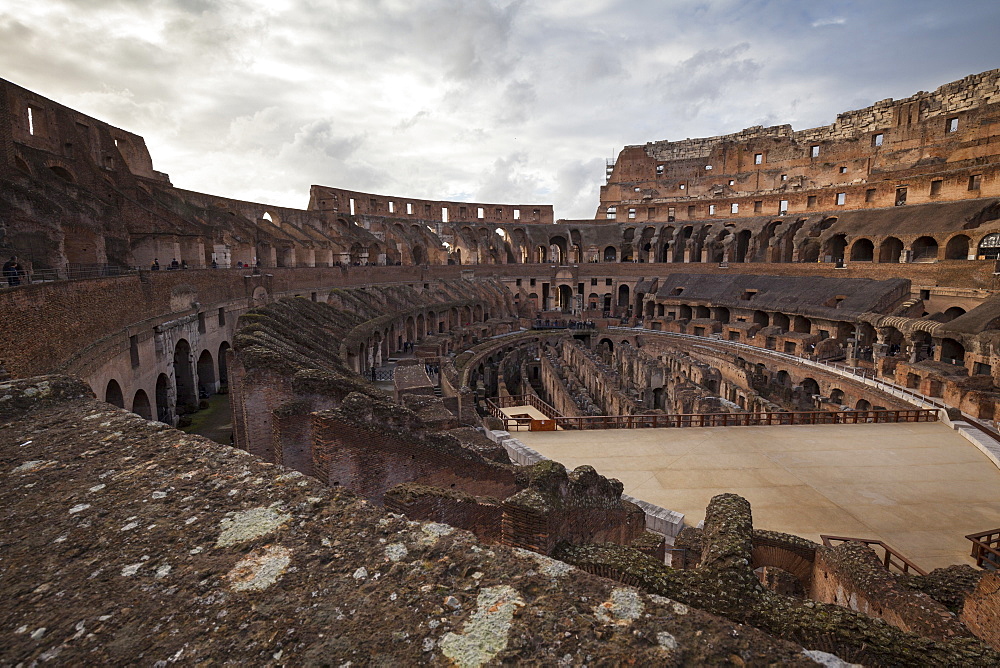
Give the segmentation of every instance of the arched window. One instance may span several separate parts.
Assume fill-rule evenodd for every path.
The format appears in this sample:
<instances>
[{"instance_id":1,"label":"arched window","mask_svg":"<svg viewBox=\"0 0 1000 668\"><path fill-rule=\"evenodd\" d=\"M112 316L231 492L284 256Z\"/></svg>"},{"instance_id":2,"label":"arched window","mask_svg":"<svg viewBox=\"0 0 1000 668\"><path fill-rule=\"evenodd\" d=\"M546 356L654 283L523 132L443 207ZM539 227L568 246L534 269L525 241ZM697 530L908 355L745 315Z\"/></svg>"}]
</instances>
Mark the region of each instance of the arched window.
<instances>
[{"instance_id":1,"label":"arched window","mask_svg":"<svg viewBox=\"0 0 1000 668\"><path fill-rule=\"evenodd\" d=\"M978 246L977 257L991 260L1000 259L1000 233L994 233L984 236Z\"/></svg>"}]
</instances>

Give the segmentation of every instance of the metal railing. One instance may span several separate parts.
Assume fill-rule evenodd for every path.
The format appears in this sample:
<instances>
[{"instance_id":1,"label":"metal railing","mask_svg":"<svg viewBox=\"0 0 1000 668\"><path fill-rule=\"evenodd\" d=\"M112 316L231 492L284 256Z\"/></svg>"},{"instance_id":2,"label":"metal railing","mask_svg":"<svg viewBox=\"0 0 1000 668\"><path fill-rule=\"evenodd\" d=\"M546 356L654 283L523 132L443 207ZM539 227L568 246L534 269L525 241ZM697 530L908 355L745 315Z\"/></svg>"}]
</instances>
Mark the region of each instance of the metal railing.
<instances>
[{"instance_id":1,"label":"metal railing","mask_svg":"<svg viewBox=\"0 0 1000 668\"><path fill-rule=\"evenodd\" d=\"M874 548L880 548L882 552L880 559L887 570L895 569L904 574L908 574L912 571L923 576L928 574L922 569L893 548L880 540L826 535L819 536L826 547L834 547L834 543L853 542L860 543L874 549L877 555L880 551Z\"/></svg>"},{"instance_id":2,"label":"metal railing","mask_svg":"<svg viewBox=\"0 0 1000 668\"><path fill-rule=\"evenodd\" d=\"M534 407L556 423L557 427L564 430L659 428L754 426L893 423L937 421L940 413L935 409L771 412L740 413L621 415L593 416L562 416L551 406L533 395L509 395L485 400L490 414L503 421L506 431L530 430L532 418L510 417L503 412L503 408L526 405Z\"/></svg>"},{"instance_id":3,"label":"metal railing","mask_svg":"<svg viewBox=\"0 0 1000 668\"><path fill-rule=\"evenodd\" d=\"M973 543L971 555L976 561L976 565L981 568L988 570L996 570L1000 569L1000 529L993 530L965 536Z\"/></svg>"},{"instance_id":4,"label":"metal railing","mask_svg":"<svg viewBox=\"0 0 1000 668\"><path fill-rule=\"evenodd\" d=\"M138 270L134 268L105 264L95 264L93 265L71 265L64 268L52 269L34 269L19 276L20 285L24 285L66 280L103 278L124 276L136 274ZM9 287L7 277L3 277L0 287Z\"/></svg>"}]
</instances>

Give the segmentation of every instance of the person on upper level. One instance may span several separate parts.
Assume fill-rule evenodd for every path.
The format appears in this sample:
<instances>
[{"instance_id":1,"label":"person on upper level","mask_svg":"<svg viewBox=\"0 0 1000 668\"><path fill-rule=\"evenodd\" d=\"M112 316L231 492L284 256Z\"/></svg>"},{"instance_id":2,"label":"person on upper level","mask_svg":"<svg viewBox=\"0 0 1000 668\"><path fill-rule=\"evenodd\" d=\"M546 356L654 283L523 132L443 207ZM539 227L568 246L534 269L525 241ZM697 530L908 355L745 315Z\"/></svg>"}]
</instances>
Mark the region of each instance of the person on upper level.
<instances>
[{"instance_id":1,"label":"person on upper level","mask_svg":"<svg viewBox=\"0 0 1000 668\"><path fill-rule=\"evenodd\" d=\"M21 285L21 278L25 273L19 262L18 264L17 256L11 256L10 260L3 265L2 270L3 276L7 281L10 287Z\"/></svg>"}]
</instances>

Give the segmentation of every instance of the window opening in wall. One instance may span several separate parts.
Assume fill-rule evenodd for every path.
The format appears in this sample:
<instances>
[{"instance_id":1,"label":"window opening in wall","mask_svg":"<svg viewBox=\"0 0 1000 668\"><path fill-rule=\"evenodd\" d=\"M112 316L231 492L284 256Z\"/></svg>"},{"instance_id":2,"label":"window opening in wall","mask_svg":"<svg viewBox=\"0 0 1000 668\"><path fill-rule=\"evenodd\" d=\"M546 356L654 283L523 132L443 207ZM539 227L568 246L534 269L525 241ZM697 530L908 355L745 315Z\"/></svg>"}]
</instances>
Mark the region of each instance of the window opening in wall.
<instances>
[{"instance_id":1,"label":"window opening in wall","mask_svg":"<svg viewBox=\"0 0 1000 668\"><path fill-rule=\"evenodd\" d=\"M870 203L875 201L876 189L867 189L865 196L865 201Z\"/></svg>"},{"instance_id":2,"label":"window opening in wall","mask_svg":"<svg viewBox=\"0 0 1000 668\"><path fill-rule=\"evenodd\" d=\"M33 136L35 134L34 117L34 109L30 105L27 109L27 115L29 134Z\"/></svg>"},{"instance_id":3,"label":"window opening in wall","mask_svg":"<svg viewBox=\"0 0 1000 668\"><path fill-rule=\"evenodd\" d=\"M846 199L846 193L836 193L836 205L841 206L845 205Z\"/></svg>"},{"instance_id":4,"label":"window opening in wall","mask_svg":"<svg viewBox=\"0 0 1000 668\"><path fill-rule=\"evenodd\" d=\"M754 156L754 164L758 165L763 164L763 157L764 157L762 153L756 153Z\"/></svg>"},{"instance_id":5,"label":"window opening in wall","mask_svg":"<svg viewBox=\"0 0 1000 668\"><path fill-rule=\"evenodd\" d=\"M408 202L406 204L406 214L409 215L413 215L413 204Z\"/></svg>"},{"instance_id":6,"label":"window opening in wall","mask_svg":"<svg viewBox=\"0 0 1000 668\"><path fill-rule=\"evenodd\" d=\"M969 180L968 186L968 190L979 190L981 185L981 175L978 174L974 175L970 175Z\"/></svg>"},{"instance_id":7,"label":"window opening in wall","mask_svg":"<svg viewBox=\"0 0 1000 668\"><path fill-rule=\"evenodd\" d=\"M709 164L710 165L705 165L704 169L707 171L712 170L713 168L713 166Z\"/></svg>"},{"instance_id":8,"label":"window opening in wall","mask_svg":"<svg viewBox=\"0 0 1000 668\"><path fill-rule=\"evenodd\" d=\"M598 283L598 279L596 278L591 278L591 286L597 286Z\"/></svg>"},{"instance_id":9,"label":"window opening in wall","mask_svg":"<svg viewBox=\"0 0 1000 668\"><path fill-rule=\"evenodd\" d=\"M449 222L449 211L447 207L442 207L441 212L441 220L446 223Z\"/></svg>"},{"instance_id":10,"label":"window opening in wall","mask_svg":"<svg viewBox=\"0 0 1000 668\"><path fill-rule=\"evenodd\" d=\"M933 180L930 185L930 195L939 195L942 189L943 180L939 179L937 180Z\"/></svg>"},{"instance_id":11,"label":"window opening in wall","mask_svg":"<svg viewBox=\"0 0 1000 668\"><path fill-rule=\"evenodd\" d=\"M685 190L686 188L686 184L684 183L679 184L679 190Z\"/></svg>"},{"instance_id":12,"label":"window opening in wall","mask_svg":"<svg viewBox=\"0 0 1000 668\"><path fill-rule=\"evenodd\" d=\"M459 217L463 219L467 217L467 207L460 207L459 210Z\"/></svg>"},{"instance_id":13,"label":"window opening in wall","mask_svg":"<svg viewBox=\"0 0 1000 668\"><path fill-rule=\"evenodd\" d=\"M119 145L119 139L115 138L113 140L115 147L118 147Z\"/></svg>"},{"instance_id":14,"label":"window opening in wall","mask_svg":"<svg viewBox=\"0 0 1000 668\"><path fill-rule=\"evenodd\" d=\"M663 175L664 171L664 165L657 165L656 168L656 174L659 175Z\"/></svg>"},{"instance_id":15,"label":"window opening in wall","mask_svg":"<svg viewBox=\"0 0 1000 668\"><path fill-rule=\"evenodd\" d=\"M522 279L518 278L517 280L516 278L516 286L519 287L522 285Z\"/></svg>"},{"instance_id":16,"label":"window opening in wall","mask_svg":"<svg viewBox=\"0 0 1000 668\"><path fill-rule=\"evenodd\" d=\"M373 211L377 211L378 205L377 199L373 198L370 198L369 202L370 206L370 211L375 212Z\"/></svg>"},{"instance_id":17,"label":"window opening in wall","mask_svg":"<svg viewBox=\"0 0 1000 668\"><path fill-rule=\"evenodd\" d=\"M138 345L138 335L131 335L129 338L131 367L135 368L139 367L140 363Z\"/></svg>"},{"instance_id":18,"label":"window opening in wall","mask_svg":"<svg viewBox=\"0 0 1000 668\"><path fill-rule=\"evenodd\" d=\"M355 199L350 197L349 202L349 210L351 216L355 215Z\"/></svg>"},{"instance_id":19,"label":"window opening in wall","mask_svg":"<svg viewBox=\"0 0 1000 668\"><path fill-rule=\"evenodd\" d=\"M648 207L647 212L647 220L651 220L655 219L656 213L656 208L654 207Z\"/></svg>"},{"instance_id":20,"label":"window opening in wall","mask_svg":"<svg viewBox=\"0 0 1000 668\"><path fill-rule=\"evenodd\" d=\"M847 173L847 167L845 166L841 166L839 169L839 173L843 174Z\"/></svg>"},{"instance_id":21,"label":"window opening in wall","mask_svg":"<svg viewBox=\"0 0 1000 668\"><path fill-rule=\"evenodd\" d=\"M394 202L390 200L389 202L388 200L388 212L391 213L395 213L395 206Z\"/></svg>"},{"instance_id":22,"label":"window opening in wall","mask_svg":"<svg viewBox=\"0 0 1000 668\"><path fill-rule=\"evenodd\" d=\"M477 207L477 218L479 219L483 219L485 214L484 212L484 208L482 207Z\"/></svg>"},{"instance_id":23,"label":"window opening in wall","mask_svg":"<svg viewBox=\"0 0 1000 668\"><path fill-rule=\"evenodd\" d=\"M105 156L104 161L104 165L106 169L110 170L114 170L114 158L111 156Z\"/></svg>"},{"instance_id":24,"label":"window opening in wall","mask_svg":"<svg viewBox=\"0 0 1000 668\"><path fill-rule=\"evenodd\" d=\"M709 215L715 215L715 211L716 205L714 204L710 204L709 207Z\"/></svg>"},{"instance_id":25,"label":"window opening in wall","mask_svg":"<svg viewBox=\"0 0 1000 668\"><path fill-rule=\"evenodd\" d=\"M922 300L926 300L930 299L930 290L928 289L921 289L919 292L919 298Z\"/></svg>"},{"instance_id":26,"label":"window opening in wall","mask_svg":"<svg viewBox=\"0 0 1000 668\"><path fill-rule=\"evenodd\" d=\"M731 214L737 214L739 211L739 204L737 203L731 203Z\"/></svg>"},{"instance_id":27,"label":"window opening in wall","mask_svg":"<svg viewBox=\"0 0 1000 668\"><path fill-rule=\"evenodd\" d=\"M606 213L606 219L616 219L616 206L608 206Z\"/></svg>"},{"instance_id":28,"label":"window opening in wall","mask_svg":"<svg viewBox=\"0 0 1000 668\"><path fill-rule=\"evenodd\" d=\"M533 278L529 280L530 287L535 287L536 285L536 279Z\"/></svg>"},{"instance_id":29,"label":"window opening in wall","mask_svg":"<svg viewBox=\"0 0 1000 668\"><path fill-rule=\"evenodd\" d=\"M641 188L637 186L638 187L634 187L634 192L639 193L637 192L641 192Z\"/></svg>"},{"instance_id":30,"label":"window opening in wall","mask_svg":"<svg viewBox=\"0 0 1000 668\"><path fill-rule=\"evenodd\" d=\"M430 204L426 204L425 206L424 204L424 215L428 218L430 218L431 214L431 210L432 208Z\"/></svg>"},{"instance_id":31,"label":"window opening in wall","mask_svg":"<svg viewBox=\"0 0 1000 668\"><path fill-rule=\"evenodd\" d=\"M670 292L671 296L675 296L680 295L684 291L684 287L676 287Z\"/></svg>"},{"instance_id":32,"label":"window opening in wall","mask_svg":"<svg viewBox=\"0 0 1000 668\"><path fill-rule=\"evenodd\" d=\"M973 371L974 375L991 375L991 365L979 362L975 362Z\"/></svg>"},{"instance_id":33,"label":"window opening in wall","mask_svg":"<svg viewBox=\"0 0 1000 668\"><path fill-rule=\"evenodd\" d=\"M538 219L540 216L540 209L533 209L532 211L532 215L533 219Z\"/></svg>"},{"instance_id":34,"label":"window opening in wall","mask_svg":"<svg viewBox=\"0 0 1000 668\"><path fill-rule=\"evenodd\" d=\"M611 278L607 278L605 282L606 286L611 286L613 285L613 281Z\"/></svg>"},{"instance_id":35,"label":"window opening in wall","mask_svg":"<svg viewBox=\"0 0 1000 668\"><path fill-rule=\"evenodd\" d=\"M814 158L819 156L820 154L820 146L818 145L812 145L810 148L810 157Z\"/></svg>"},{"instance_id":36,"label":"window opening in wall","mask_svg":"<svg viewBox=\"0 0 1000 668\"><path fill-rule=\"evenodd\" d=\"M218 310L218 326L225 326L226 322L226 312L224 307L220 307Z\"/></svg>"},{"instance_id":37,"label":"window opening in wall","mask_svg":"<svg viewBox=\"0 0 1000 668\"><path fill-rule=\"evenodd\" d=\"M687 209L687 215L689 219L691 219L695 218L696 212L696 207L693 205L689 205Z\"/></svg>"},{"instance_id":38,"label":"window opening in wall","mask_svg":"<svg viewBox=\"0 0 1000 668\"><path fill-rule=\"evenodd\" d=\"M207 327L206 320L204 312L198 312L198 327L199 333L203 334L207 332Z\"/></svg>"},{"instance_id":39,"label":"window opening in wall","mask_svg":"<svg viewBox=\"0 0 1000 668\"><path fill-rule=\"evenodd\" d=\"M754 205L753 209L755 213L759 213L762 212L762 204L763 204L762 200L756 200L758 201L754 201Z\"/></svg>"},{"instance_id":40,"label":"window opening in wall","mask_svg":"<svg viewBox=\"0 0 1000 668\"><path fill-rule=\"evenodd\" d=\"M68 157L73 158L73 150L74 148L72 143L68 142L64 144L64 154Z\"/></svg>"},{"instance_id":41,"label":"window opening in wall","mask_svg":"<svg viewBox=\"0 0 1000 668\"><path fill-rule=\"evenodd\" d=\"M905 205L907 198L907 187L897 187L896 191L895 206L900 206Z\"/></svg>"},{"instance_id":42,"label":"window opening in wall","mask_svg":"<svg viewBox=\"0 0 1000 668\"><path fill-rule=\"evenodd\" d=\"M750 300L757 294L758 290L745 290L741 298L741 299L746 301Z\"/></svg>"},{"instance_id":43,"label":"window opening in wall","mask_svg":"<svg viewBox=\"0 0 1000 668\"><path fill-rule=\"evenodd\" d=\"M788 204L789 204L788 200L780 200L779 205L779 209L778 214L783 215L787 214L788 210Z\"/></svg>"},{"instance_id":44,"label":"window opening in wall","mask_svg":"<svg viewBox=\"0 0 1000 668\"><path fill-rule=\"evenodd\" d=\"M813 208L816 206L817 202L817 196L813 195L814 196L808 196L807 199L807 208Z\"/></svg>"},{"instance_id":45,"label":"window opening in wall","mask_svg":"<svg viewBox=\"0 0 1000 668\"><path fill-rule=\"evenodd\" d=\"M782 182L787 181L787 174L781 174L780 177L780 179Z\"/></svg>"},{"instance_id":46,"label":"window opening in wall","mask_svg":"<svg viewBox=\"0 0 1000 668\"><path fill-rule=\"evenodd\" d=\"M734 186L735 184L735 180L732 180L732 179L728 181L728 185L730 186Z\"/></svg>"},{"instance_id":47,"label":"window opening in wall","mask_svg":"<svg viewBox=\"0 0 1000 668\"><path fill-rule=\"evenodd\" d=\"M629 208L628 211L628 219L635 219L636 217L636 210L633 208Z\"/></svg>"},{"instance_id":48,"label":"window opening in wall","mask_svg":"<svg viewBox=\"0 0 1000 668\"><path fill-rule=\"evenodd\" d=\"M674 222L676 213L675 212L675 207L668 207L667 215L668 221L669 222Z\"/></svg>"},{"instance_id":49,"label":"window opening in wall","mask_svg":"<svg viewBox=\"0 0 1000 668\"><path fill-rule=\"evenodd\" d=\"M958 117L951 117L946 120L946 133L952 133L958 130Z\"/></svg>"},{"instance_id":50,"label":"window opening in wall","mask_svg":"<svg viewBox=\"0 0 1000 668\"><path fill-rule=\"evenodd\" d=\"M883 145L884 137L884 133L878 133L872 136L872 147L878 147Z\"/></svg>"},{"instance_id":51,"label":"window opening in wall","mask_svg":"<svg viewBox=\"0 0 1000 668\"><path fill-rule=\"evenodd\" d=\"M501 208L495 208L495 216L498 220L503 218L503 209Z\"/></svg>"},{"instance_id":52,"label":"window opening in wall","mask_svg":"<svg viewBox=\"0 0 1000 668\"><path fill-rule=\"evenodd\" d=\"M515 220L519 220L520 218L520 209L516 208L514 209L513 210L513 219Z\"/></svg>"}]
</instances>

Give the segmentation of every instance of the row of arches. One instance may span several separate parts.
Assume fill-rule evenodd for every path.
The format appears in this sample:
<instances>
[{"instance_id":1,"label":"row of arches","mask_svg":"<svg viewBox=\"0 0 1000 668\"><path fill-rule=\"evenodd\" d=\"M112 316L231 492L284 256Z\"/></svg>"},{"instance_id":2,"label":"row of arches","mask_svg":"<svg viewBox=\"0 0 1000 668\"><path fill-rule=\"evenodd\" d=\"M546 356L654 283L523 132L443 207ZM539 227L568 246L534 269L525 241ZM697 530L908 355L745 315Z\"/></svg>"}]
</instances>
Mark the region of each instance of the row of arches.
<instances>
[{"instance_id":1,"label":"row of arches","mask_svg":"<svg viewBox=\"0 0 1000 668\"><path fill-rule=\"evenodd\" d=\"M205 348L194 360L189 342L184 338L176 342L172 357L173 379L164 371L157 375L151 398L145 388L135 388L127 398L121 383L113 378L108 381L104 389L103 396L106 402L135 413L146 419L172 424L181 411L193 410L198 405L201 398L217 392L221 386L228 385L228 370L225 353L231 347L228 342L222 342L215 352Z\"/></svg>"}]
</instances>

